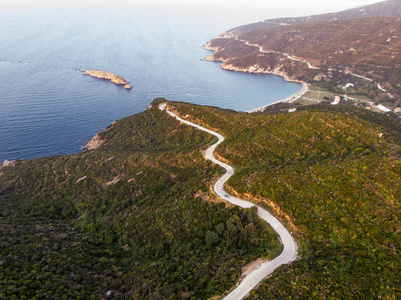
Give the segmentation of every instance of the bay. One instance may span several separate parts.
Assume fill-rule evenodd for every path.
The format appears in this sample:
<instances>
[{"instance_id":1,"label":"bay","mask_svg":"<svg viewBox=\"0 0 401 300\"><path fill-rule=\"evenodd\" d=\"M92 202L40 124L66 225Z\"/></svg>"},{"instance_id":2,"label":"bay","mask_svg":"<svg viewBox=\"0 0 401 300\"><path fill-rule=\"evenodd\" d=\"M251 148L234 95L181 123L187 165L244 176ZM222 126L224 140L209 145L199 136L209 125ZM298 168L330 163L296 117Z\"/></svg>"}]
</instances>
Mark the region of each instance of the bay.
<instances>
[{"instance_id":1,"label":"bay","mask_svg":"<svg viewBox=\"0 0 401 300\"><path fill-rule=\"evenodd\" d=\"M203 44L232 25L216 19L195 14L168 14L161 12L92 9L77 10L69 9L7 10L0 13L0 160L28 159L45 156L78 153L92 136L116 120L145 110L152 100L157 97L243 111L247 111L272 103L296 93L302 88L300 84L286 82L283 78L272 75L261 75L230 72L222 70L219 63L201 61L211 52L202 49ZM99 69L123 76L132 83L133 89L129 91L112 83L82 75L77 69Z\"/></svg>"}]
</instances>

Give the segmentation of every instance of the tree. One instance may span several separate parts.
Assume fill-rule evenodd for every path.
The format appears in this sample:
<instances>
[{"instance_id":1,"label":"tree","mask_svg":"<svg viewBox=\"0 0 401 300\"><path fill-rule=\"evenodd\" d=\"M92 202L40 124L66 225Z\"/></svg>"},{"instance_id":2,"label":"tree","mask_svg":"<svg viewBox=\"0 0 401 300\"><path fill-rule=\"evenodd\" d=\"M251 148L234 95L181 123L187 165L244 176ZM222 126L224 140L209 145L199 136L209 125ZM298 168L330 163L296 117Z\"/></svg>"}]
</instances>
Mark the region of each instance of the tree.
<instances>
[{"instance_id":1,"label":"tree","mask_svg":"<svg viewBox=\"0 0 401 300\"><path fill-rule=\"evenodd\" d=\"M211 246L218 242L219 241L219 237L218 234L212 231L207 231L205 237L205 239L207 246Z\"/></svg>"}]
</instances>

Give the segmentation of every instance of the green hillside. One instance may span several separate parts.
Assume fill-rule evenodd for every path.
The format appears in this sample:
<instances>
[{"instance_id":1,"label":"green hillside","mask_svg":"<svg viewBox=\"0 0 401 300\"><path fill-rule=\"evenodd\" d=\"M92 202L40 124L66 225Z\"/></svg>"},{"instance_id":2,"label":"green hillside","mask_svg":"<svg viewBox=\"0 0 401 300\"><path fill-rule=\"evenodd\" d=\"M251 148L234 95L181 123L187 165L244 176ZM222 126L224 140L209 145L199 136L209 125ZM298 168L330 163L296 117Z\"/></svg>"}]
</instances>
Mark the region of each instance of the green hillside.
<instances>
[{"instance_id":1,"label":"green hillside","mask_svg":"<svg viewBox=\"0 0 401 300\"><path fill-rule=\"evenodd\" d=\"M212 183L222 171L203 159L201 150L214 141L214 138L189 126L181 125L165 113L154 108L137 115L118 121L101 134L106 141L100 149L69 155L16 162L16 166L1 168L0 176L0 299L120 299L124 298L145 299L190 298L205 299L222 293L234 286L241 272L241 267L260 257L272 258L280 252L282 247L271 229L259 221L254 210L245 210L219 203L210 192Z\"/></svg>"},{"instance_id":2,"label":"green hillside","mask_svg":"<svg viewBox=\"0 0 401 300\"><path fill-rule=\"evenodd\" d=\"M310 298L329 299L350 298L365 299L370 298L395 299L401 297L401 250L401 125L385 116L349 106L313 106L293 113L265 114L238 114L213 108L199 108L192 105L174 103L181 115L189 115L193 121L209 124L211 128L218 128L227 138L223 146L217 149L218 155L231 162L236 168L236 174L229 182L230 190L240 196L257 202L273 211L296 232L301 245L300 259L293 264L284 266L263 283L256 292L252 292L252 299L301 299Z\"/></svg>"},{"instance_id":3,"label":"green hillside","mask_svg":"<svg viewBox=\"0 0 401 300\"><path fill-rule=\"evenodd\" d=\"M203 159L202 151L214 138L189 126L181 125L174 119L155 107L140 114L118 121L100 135L106 141L99 149L77 154L16 162L15 166L0 169L0 254L0 298L7 298L103 299L131 297L135 299L198 298L204 299L225 293L234 286L243 266L259 257L275 257L282 249L271 229L258 221L254 210L243 210L216 201L211 190L212 183L221 173L220 169ZM352 298L364 299L371 298L394 299L401 297L401 202L401 125L386 116L349 106L312 106L290 113L251 114L170 101L169 106L186 119L213 129L224 135L227 140L217 148L217 155L235 167L236 175L230 179L227 189L241 197L249 199L271 210L293 231L300 246L299 260L276 270L250 297L255 299Z\"/></svg>"}]
</instances>

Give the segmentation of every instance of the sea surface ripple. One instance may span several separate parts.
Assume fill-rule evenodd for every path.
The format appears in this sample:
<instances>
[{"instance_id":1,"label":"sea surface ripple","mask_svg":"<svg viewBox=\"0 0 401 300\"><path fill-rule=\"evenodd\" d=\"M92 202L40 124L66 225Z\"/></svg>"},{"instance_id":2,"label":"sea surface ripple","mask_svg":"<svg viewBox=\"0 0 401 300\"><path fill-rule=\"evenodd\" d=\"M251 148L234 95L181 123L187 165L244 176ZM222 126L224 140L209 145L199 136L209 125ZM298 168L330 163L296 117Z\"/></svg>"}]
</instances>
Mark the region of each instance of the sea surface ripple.
<instances>
[{"instance_id":1,"label":"sea surface ripple","mask_svg":"<svg viewBox=\"0 0 401 300\"><path fill-rule=\"evenodd\" d=\"M241 111L251 110L290 96L301 89L301 84L285 82L283 78L272 75L260 75L230 72L222 70L219 63L201 61L211 52L202 49L203 44L229 27L216 20L195 16L137 12L121 12L89 9L77 11L71 10L40 9L36 10L9 10L0 12L0 99L0 161L16 159L28 159L45 156L75 153L80 151L96 132L103 129L116 120L145 110L153 98L159 97L205 105L211 105ZM109 82L82 75L77 69L99 69L115 73L124 77L132 83L133 89L128 91Z\"/></svg>"}]
</instances>

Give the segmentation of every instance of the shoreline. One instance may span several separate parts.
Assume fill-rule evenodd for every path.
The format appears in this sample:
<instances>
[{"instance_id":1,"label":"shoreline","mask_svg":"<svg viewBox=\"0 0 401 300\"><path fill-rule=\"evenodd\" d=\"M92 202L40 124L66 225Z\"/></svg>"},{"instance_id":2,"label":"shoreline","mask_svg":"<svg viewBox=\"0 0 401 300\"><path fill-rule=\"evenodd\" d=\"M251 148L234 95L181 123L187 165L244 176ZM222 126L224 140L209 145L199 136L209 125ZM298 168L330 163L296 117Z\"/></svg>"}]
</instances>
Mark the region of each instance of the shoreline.
<instances>
[{"instance_id":1,"label":"shoreline","mask_svg":"<svg viewBox=\"0 0 401 300\"><path fill-rule=\"evenodd\" d=\"M306 82L302 82L302 87L301 91L288 97L284 99L279 100L273 103L271 103L262 107L247 111L247 113L251 113L262 112L268 107L279 103L290 103L299 99L306 93L309 91L308 86L308 85Z\"/></svg>"},{"instance_id":2,"label":"shoreline","mask_svg":"<svg viewBox=\"0 0 401 300\"><path fill-rule=\"evenodd\" d=\"M308 92L308 83L297 79L291 78L284 71L278 72L279 68L271 71L263 69L258 66L253 66L246 68L235 67L234 65L230 64L223 65L227 62L223 59L218 59L214 57L214 53L219 50L217 48L208 46L206 43L203 47L204 50L212 51L213 53L201 60L208 62L217 62L221 63L220 68L227 71L240 72L252 74L260 74L273 75L281 77L287 82L300 83L303 85L300 91L292 95L285 98L269 104L263 106L259 108L253 109L246 111L248 113L262 112L267 107L278 103L282 103L291 102L301 98L304 94Z\"/></svg>"},{"instance_id":3,"label":"shoreline","mask_svg":"<svg viewBox=\"0 0 401 300\"><path fill-rule=\"evenodd\" d=\"M247 46L259 48L259 53L275 53L283 55L284 57L293 61L299 61L307 64L309 69L319 70L320 68L314 66L306 60L298 57L292 56L287 53L270 50L265 51L262 46L255 44L250 44L248 41L240 39L236 36L223 33L204 44L203 49L214 52L202 60L207 61L221 62L220 67L225 70L237 72L241 72L257 74L271 74L283 77L288 82L295 82L302 83L302 88L300 92L288 97L266 105L265 106L247 111L249 113L262 112L269 106L279 103L289 103L299 99L310 90L308 88L308 83L294 78L289 77L285 71L280 71L282 65L272 70L267 70L256 64L252 66L244 67L237 67L231 63L227 63L230 59L218 58L215 57L215 53L223 49L224 51L224 47L212 46L212 41L219 38L228 39L234 39L242 42ZM375 107L384 113L393 112L395 111L393 109L381 105ZM373 83L374 80L364 76L349 72L350 75ZM387 92L378 82L377 87L380 91ZM393 95L387 93L391 96Z\"/></svg>"}]
</instances>

